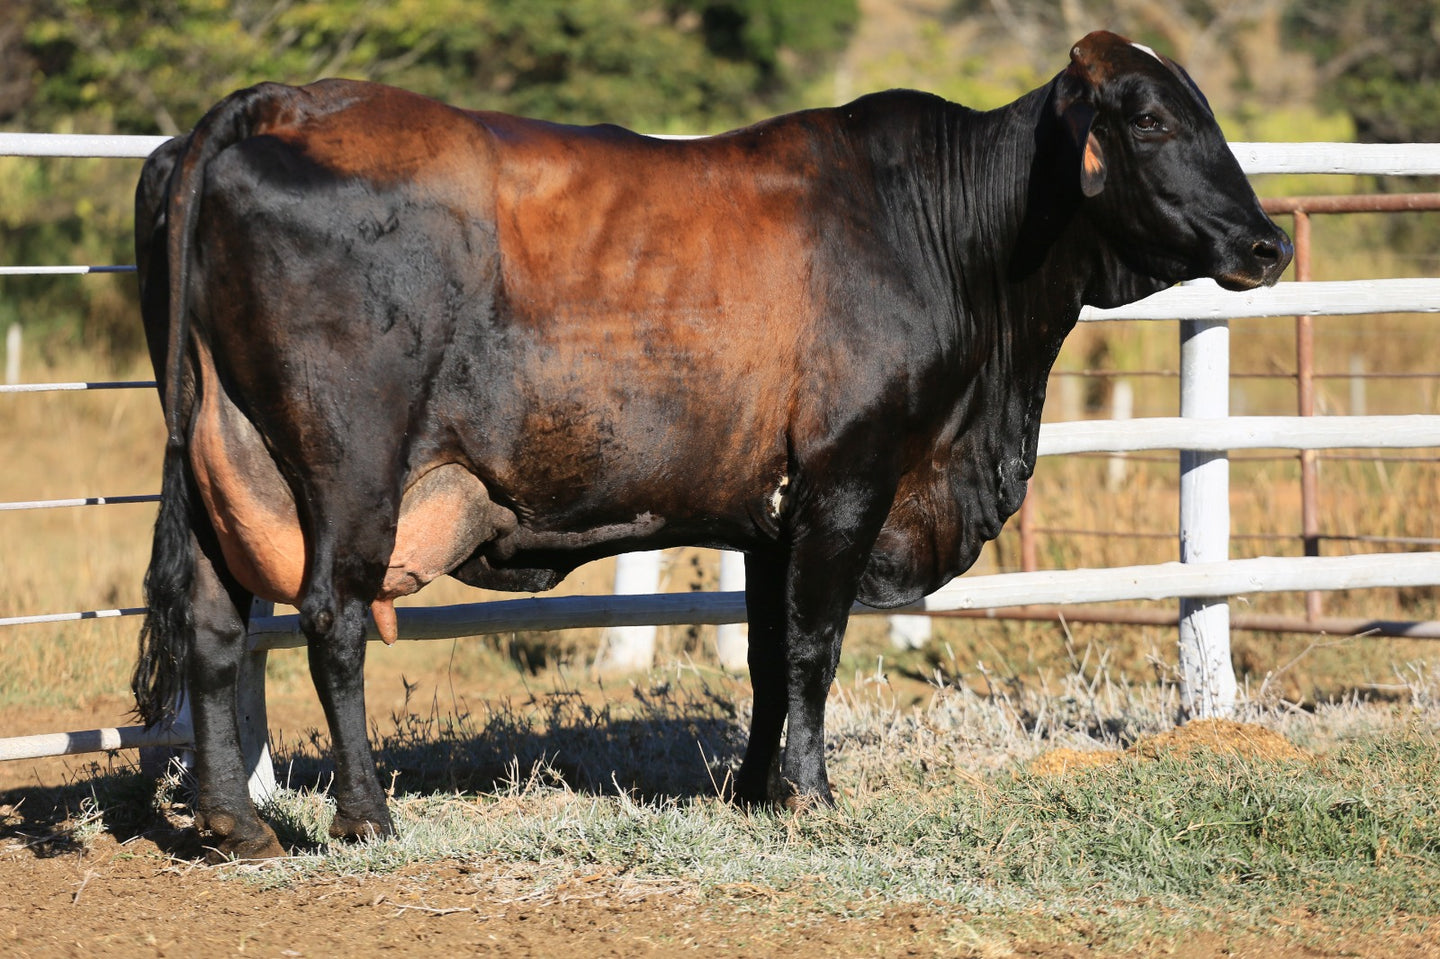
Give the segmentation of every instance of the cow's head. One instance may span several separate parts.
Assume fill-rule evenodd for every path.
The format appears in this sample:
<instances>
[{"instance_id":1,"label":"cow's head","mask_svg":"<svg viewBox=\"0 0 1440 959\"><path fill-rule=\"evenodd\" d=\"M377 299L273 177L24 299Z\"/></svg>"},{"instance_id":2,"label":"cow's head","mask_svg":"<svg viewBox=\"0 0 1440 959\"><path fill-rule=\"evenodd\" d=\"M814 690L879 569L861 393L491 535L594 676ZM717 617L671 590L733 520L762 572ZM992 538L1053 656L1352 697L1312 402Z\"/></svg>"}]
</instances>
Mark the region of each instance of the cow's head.
<instances>
[{"instance_id":1,"label":"cow's head","mask_svg":"<svg viewBox=\"0 0 1440 959\"><path fill-rule=\"evenodd\" d=\"M1294 251L1288 236L1264 214L1236 159L1228 147L1204 96L1182 68L1148 48L1104 31L1089 34L1072 48L1070 66L1055 79L1054 109L1079 152L1079 175L1085 210L1121 259L1136 271L1167 283L1207 275L1228 289L1238 290L1276 283Z\"/></svg>"}]
</instances>

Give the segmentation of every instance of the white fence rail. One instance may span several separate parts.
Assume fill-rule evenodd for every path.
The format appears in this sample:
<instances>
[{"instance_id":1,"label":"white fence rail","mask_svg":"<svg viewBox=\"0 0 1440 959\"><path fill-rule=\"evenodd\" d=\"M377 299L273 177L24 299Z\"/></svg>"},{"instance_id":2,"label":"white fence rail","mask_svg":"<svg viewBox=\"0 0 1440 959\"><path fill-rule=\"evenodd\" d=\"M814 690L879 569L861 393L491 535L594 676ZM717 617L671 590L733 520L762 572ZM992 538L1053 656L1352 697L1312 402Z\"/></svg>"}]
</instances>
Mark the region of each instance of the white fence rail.
<instances>
[{"instance_id":1,"label":"white fence rail","mask_svg":"<svg viewBox=\"0 0 1440 959\"><path fill-rule=\"evenodd\" d=\"M1270 316L1440 312L1440 278L1291 283L1245 293L1229 293L1208 282L1185 285L1117 310L1084 310L1082 321L1182 320L1181 418L1046 424L1041 431L1039 455L1182 449L1181 551L1184 562L1099 570L1084 569L959 578L911 608L923 613L1022 605L1182 599L1181 663L1190 673L1189 705L1196 714L1225 713L1234 703L1234 683L1228 660L1228 597L1256 592L1440 585L1440 552L1228 560L1228 449L1440 447L1440 416L1346 417L1229 417L1223 403L1212 409L1196 399L1228 396L1228 319ZM428 639L520 630L744 622L741 592L519 599L441 608L398 610L401 639ZM1298 173L1440 175L1440 145L1278 144L1231 144L1246 173ZM0 740L0 760L187 740L185 728L144 732L131 727ZM144 158L166 138L0 134L0 155ZM265 651L304 644L295 616L258 616L252 623L253 662L246 671L262 680ZM0 618L0 625L139 614L141 609L121 609ZM127 267L5 265L0 275L78 273L123 270ZM249 724L263 739L263 685L251 693ZM264 792L268 759L261 744L246 750L259 767L251 787ZM139 387L148 383L23 385L20 390ZM101 497L5 505L8 509L91 504ZM857 606L859 616L878 612Z\"/></svg>"},{"instance_id":2,"label":"white fence rail","mask_svg":"<svg viewBox=\"0 0 1440 959\"><path fill-rule=\"evenodd\" d=\"M1190 596L1234 596L1270 592L1432 585L1440 582L1440 552L1290 558L1267 557L1211 563L1166 563L1127 567L1057 570L961 577L903 610L920 613L991 609L1023 605L1061 605L1169 599ZM746 621L743 592L687 592L640 595L576 596L519 599L441 607L407 607L396 610L402 640L433 640L530 630L649 625L720 625ZM295 614L252 619L250 649L264 651L304 647L305 639ZM857 604L851 615L888 615L892 613ZM374 642L380 637L371 624L369 638Z\"/></svg>"},{"instance_id":3,"label":"white fence rail","mask_svg":"<svg viewBox=\"0 0 1440 959\"><path fill-rule=\"evenodd\" d=\"M1210 451L1253 449L1377 449L1440 447L1440 415L1412 415L1339 417L1257 416L1218 418L1184 417L1153 417L1119 421L1079 421L1041 425L1039 456L1097 452L1125 452L1180 449Z\"/></svg>"},{"instance_id":4,"label":"white fence rail","mask_svg":"<svg viewBox=\"0 0 1440 959\"><path fill-rule=\"evenodd\" d=\"M1221 320L1302 315L1344 315L1386 313L1440 313L1440 278L1406 278L1348 281L1288 282L1244 292L1226 292L1212 281L1202 280L1174 287L1128 305L1106 310L1084 308L1080 321L1132 320Z\"/></svg>"}]
</instances>

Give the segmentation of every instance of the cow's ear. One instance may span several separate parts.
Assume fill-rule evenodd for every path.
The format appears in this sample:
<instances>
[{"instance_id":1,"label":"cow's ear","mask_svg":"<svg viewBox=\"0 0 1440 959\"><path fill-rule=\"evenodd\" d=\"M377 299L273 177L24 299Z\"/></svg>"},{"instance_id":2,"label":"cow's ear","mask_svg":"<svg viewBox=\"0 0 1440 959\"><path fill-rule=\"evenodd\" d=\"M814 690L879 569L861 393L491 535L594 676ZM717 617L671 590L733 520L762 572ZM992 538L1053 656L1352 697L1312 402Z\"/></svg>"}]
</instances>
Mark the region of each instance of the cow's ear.
<instances>
[{"instance_id":1,"label":"cow's ear","mask_svg":"<svg viewBox=\"0 0 1440 959\"><path fill-rule=\"evenodd\" d=\"M1096 114L1096 71L1092 69L1092 58L1087 49L1088 36L1072 49L1070 66L1058 76L1055 105L1057 114L1079 156L1081 190L1086 197L1094 197L1100 193L1105 183L1106 167L1103 149L1093 130L1093 125Z\"/></svg>"},{"instance_id":2,"label":"cow's ear","mask_svg":"<svg viewBox=\"0 0 1440 959\"><path fill-rule=\"evenodd\" d=\"M1085 100L1076 99L1071 101L1063 110L1062 121L1070 135L1071 141L1080 154L1080 180L1082 192L1086 197L1093 197L1099 194L1105 185L1106 165L1103 149L1093 130L1093 123L1096 112L1094 106Z\"/></svg>"}]
</instances>

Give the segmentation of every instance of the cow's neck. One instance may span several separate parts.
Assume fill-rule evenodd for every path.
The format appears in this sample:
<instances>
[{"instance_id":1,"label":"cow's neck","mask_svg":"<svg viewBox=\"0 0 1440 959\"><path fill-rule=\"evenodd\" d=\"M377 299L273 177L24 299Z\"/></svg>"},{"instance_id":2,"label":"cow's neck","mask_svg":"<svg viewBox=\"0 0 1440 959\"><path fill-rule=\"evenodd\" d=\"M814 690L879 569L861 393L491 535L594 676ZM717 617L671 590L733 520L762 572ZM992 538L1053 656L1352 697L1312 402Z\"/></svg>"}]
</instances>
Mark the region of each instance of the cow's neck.
<instances>
[{"instance_id":1,"label":"cow's neck","mask_svg":"<svg viewBox=\"0 0 1440 959\"><path fill-rule=\"evenodd\" d=\"M897 218L895 233L910 232L925 273L918 285L934 294L929 307L953 340L934 353L945 360L946 397L936 396L934 444L906 476L880 548L892 555L887 576L867 579L870 595L899 601L933 588L967 568L1021 502L1035 460L1041 409L1049 371L1084 302L1123 302L1152 291L1110 257L1081 214L1076 152L1052 118L1048 89L1043 88L1002 109L982 114L943 103L906 134L919 139L910 181L891 180L885 207ZM905 529L915 521L930 531L923 537Z\"/></svg>"},{"instance_id":2,"label":"cow's neck","mask_svg":"<svg viewBox=\"0 0 1440 959\"><path fill-rule=\"evenodd\" d=\"M957 240L951 253L955 323L961 355L983 358L983 366L974 370L967 419L983 418L994 422L997 445L1012 450L1023 436L1023 471L1028 477L1048 373L1083 304L1105 283L1105 258L1081 216L1076 151L1063 141L1059 123L1051 119L1048 89L1042 88L1006 107L985 113L952 109L947 163L940 168L947 181L939 187L951 219L946 233Z\"/></svg>"},{"instance_id":3,"label":"cow's neck","mask_svg":"<svg viewBox=\"0 0 1440 959\"><path fill-rule=\"evenodd\" d=\"M1079 154L1055 115L1051 84L994 111L978 112L947 104L934 123L937 143L923 145L922 151L936 150L946 159L931 170L925 162L916 166L918 176L936 178L928 193L941 205L936 214L944 219L945 266L953 280L957 308L967 312L969 324L999 323L1032 342L1046 342L1069 331L1083 305L1107 307L1133 302L1169 284L1131 269L1083 213L1079 185Z\"/></svg>"}]
</instances>

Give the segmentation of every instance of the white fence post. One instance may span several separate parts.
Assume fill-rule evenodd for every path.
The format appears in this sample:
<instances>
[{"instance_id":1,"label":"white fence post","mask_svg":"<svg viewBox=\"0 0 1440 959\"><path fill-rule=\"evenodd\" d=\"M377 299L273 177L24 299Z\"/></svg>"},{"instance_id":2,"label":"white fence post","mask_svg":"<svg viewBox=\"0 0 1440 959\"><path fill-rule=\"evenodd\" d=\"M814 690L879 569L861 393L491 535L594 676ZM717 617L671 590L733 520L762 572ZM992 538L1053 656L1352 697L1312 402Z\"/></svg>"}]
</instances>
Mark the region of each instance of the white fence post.
<instances>
[{"instance_id":1,"label":"white fence post","mask_svg":"<svg viewBox=\"0 0 1440 959\"><path fill-rule=\"evenodd\" d=\"M923 648L932 636L933 626L931 617L911 614L895 614L887 617L887 634L893 648L900 650L911 650Z\"/></svg>"},{"instance_id":2,"label":"white fence post","mask_svg":"<svg viewBox=\"0 0 1440 959\"><path fill-rule=\"evenodd\" d=\"M616 672L645 670L653 665L658 627L652 625L608 627L603 631L594 666L598 672ZM657 550L621 554L616 557L614 592L617 596L658 593L662 552Z\"/></svg>"},{"instance_id":3,"label":"white fence post","mask_svg":"<svg viewBox=\"0 0 1440 959\"><path fill-rule=\"evenodd\" d=\"M1350 374L1349 387L1350 403L1349 416L1367 416L1367 407L1366 396L1367 390L1365 357L1361 354L1356 353L1351 355L1349 362L1349 370Z\"/></svg>"},{"instance_id":4,"label":"white fence post","mask_svg":"<svg viewBox=\"0 0 1440 959\"><path fill-rule=\"evenodd\" d=\"M748 625L743 623L718 624L716 638L718 660L724 668L734 670L744 669L748 663ZM725 550L720 552L718 588L722 592L744 591L746 584L744 555L734 551Z\"/></svg>"},{"instance_id":5,"label":"white fence post","mask_svg":"<svg viewBox=\"0 0 1440 959\"><path fill-rule=\"evenodd\" d=\"M1119 379L1113 385L1111 417L1112 421L1129 421L1133 415L1133 389L1128 380ZM1109 458L1107 463L1106 484L1108 492L1118 492L1126 481L1128 464L1124 453L1116 453Z\"/></svg>"},{"instance_id":6,"label":"white fence post","mask_svg":"<svg viewBox=\"0 0 1440 959\"><path fill-rule=\"evenodd\" d=\"M186 741L186 745L141 746L138 752L139 768L144 775L157 779L165 775L173 765L188 772L194 769L193 730L193 720L188 697L182 688L176 708L175 717L169 722L156 727L158 732L163 739L177 738Z\"/></svg>"},{"instance_id":7,"label":"white fence post","mask_svg":"<svg viewBox=\"0 0 1440 959\"><path fill-rule=\"evenodd\" d=\"M1181 599L1179 630L1179 655L1181 707L1185 715L1194 718L1225 716L1234 711L1237 689L1230 653L1229 605L1223 596ZM1180 451L1180 558L1182 563L1222 562L1228 559L1230 519L1228 453L1212 451ZM1228 415L1229 365L1229 328L1225 320L1186 320L1181 322L1181 417L1224 417Z\"/></svg>"},{"instance_id":8,"label":"white fence post","mask_svg":"<svg viewBox=\"0 0 1440 959\"><path fill-rule=\"evenodd\" d=\"M5 385L17 385L20 381L20 370L22 339L22 329L19 323L12 323L7 330L6 340Z\"/></svg>"},{"instance_id":9,"label":"white fence post","mask_svg":"<svg viewBox=\"0 0 1440 959\"><path fill-rule=\"evenodd\" d=\"M242 656L237 682L237 720L242 756L247 772L250 797L258 804L275 796L278 789L269 744L268 720L266 705L266 669L268 654L265 650L254 650ZM251 602L250 620L274 616L274 603L257 599Z\"/></svg>"}]
</instances>

